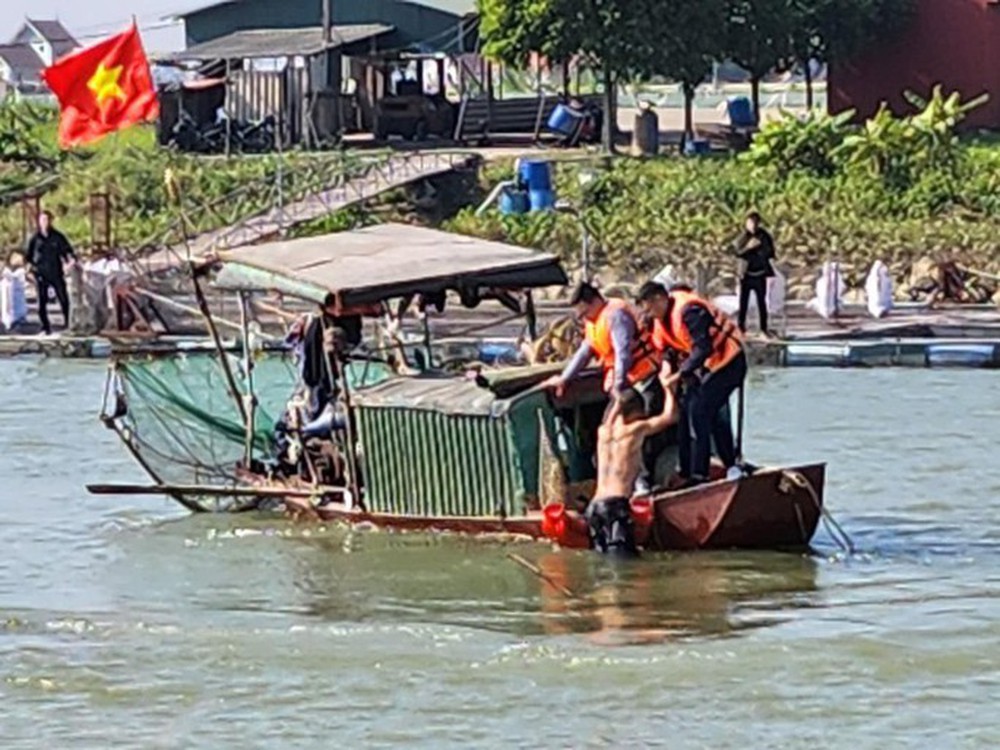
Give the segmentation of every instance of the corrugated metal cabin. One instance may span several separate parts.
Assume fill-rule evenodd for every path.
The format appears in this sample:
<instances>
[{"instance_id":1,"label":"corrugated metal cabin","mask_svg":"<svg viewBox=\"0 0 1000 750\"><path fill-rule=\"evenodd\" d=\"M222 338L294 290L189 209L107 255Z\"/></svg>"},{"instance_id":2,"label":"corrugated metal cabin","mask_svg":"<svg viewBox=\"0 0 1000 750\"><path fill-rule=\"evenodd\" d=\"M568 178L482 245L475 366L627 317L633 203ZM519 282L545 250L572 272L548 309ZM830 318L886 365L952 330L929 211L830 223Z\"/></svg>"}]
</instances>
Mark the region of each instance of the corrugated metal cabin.
<instances>
[{"instance_id":1,"label":"corrugated metal cabin","mask_svg":"<svg viewBox=\"0 0 1000 750\"><path fill-rule=\"evenodd\" d=\"M593 446L588 444L607 403L596 376L575 385L571 400L557 406L547 393L529 387L524 367L495 373L487 383L452 377L401 378L355 392L354 404L366 484L366 503L372 512L400 515L470 517L517 517L539 509L543 450L559 456L560 464L567 467L569 483L584 482L594 477ZM520 380L520 387L509 388L512 380Z\"/></svg>"}]
</instances>

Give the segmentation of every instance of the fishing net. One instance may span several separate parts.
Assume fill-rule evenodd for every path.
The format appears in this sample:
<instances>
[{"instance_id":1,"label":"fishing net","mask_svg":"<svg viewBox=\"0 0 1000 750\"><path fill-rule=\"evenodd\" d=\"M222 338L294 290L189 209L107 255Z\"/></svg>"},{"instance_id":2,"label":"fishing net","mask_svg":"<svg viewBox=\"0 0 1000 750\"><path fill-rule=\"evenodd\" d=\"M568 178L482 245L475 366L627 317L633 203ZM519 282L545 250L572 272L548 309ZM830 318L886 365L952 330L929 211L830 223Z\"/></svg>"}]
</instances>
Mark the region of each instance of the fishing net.
<instances>
[{"instance_id":1,"label":"fishing net","mask_svg":"<svg viewBox=\"0 0 1000 750\"><path fill-rule=\"evenodd\" d=\"M178 486L230 486L238 484L237 467L245 461L247 434L239 408L228 386L224 371L216 352L199 352L160 357L129 357L116 360L109 383L104 414L110 416L115 393L122 395L128 409L115 420L122 436L156 483ZM290 353L261 351L254 356L253 391L258 401L254 416L253 458L267 460L275 456L275 426L299 384L295 359ZM351 362L343 372L352 389L376 384L390 377L391 371L384 363ZM255 505L252 499L237 501L230 498L209 498L192 493L191 509L215 511L247 509ZM227 354L240 393L248 391L248 381L241 358Z\"/></svg>"},{"instance_id":2,"label":"fishing net","mask_svg":"<svg viewBox=\"0 0 1000 750\"><path fill-rule=\"evenodd\" d=\"M223 370L215 353L193 353L164 357L122 359L116 363L117 387L125 396L129 412L119 421L127 429L134 448L162 483L184 485L227 485L235 482L237 463L243 460L247 441L246 430L235 400L228 388ZM283 353L259 353L253 367L253 388L258 404L254 417L253 446L256 457L271 455L274 427L295 387L297 375L293 358ZM239 388L245 392L248 385L241 361L230 355L231 366Z\"/></svg>"}]
</instances>

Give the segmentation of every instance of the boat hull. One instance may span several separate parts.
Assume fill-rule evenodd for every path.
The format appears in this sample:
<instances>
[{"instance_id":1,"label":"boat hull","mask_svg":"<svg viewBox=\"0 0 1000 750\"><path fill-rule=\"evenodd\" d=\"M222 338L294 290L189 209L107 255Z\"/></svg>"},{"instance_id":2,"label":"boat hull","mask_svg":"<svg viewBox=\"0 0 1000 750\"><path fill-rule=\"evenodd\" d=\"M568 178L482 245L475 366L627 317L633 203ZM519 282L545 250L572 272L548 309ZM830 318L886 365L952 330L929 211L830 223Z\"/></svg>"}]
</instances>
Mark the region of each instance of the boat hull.
<instances>
[{"instance_id":1,"label":"boat hull","mask_svg":"<svg viewBox=\"0 0 1000 750\"><path fill-rule=\"evenodd\" d=\"M652 498L653 509L652 522L643 542L644 548L651 551L718 549L807 549L821 516L826 465L815 464L791 468L762 469L751 476L735 480L721 480L685 490L659 493ZM541 511L510 518L391 515L348 509L336 502L316 507L307 500L288 498L285 502L286 509L294 515L406 531L442 531L474 535L515 535L547 540ZM567 523L578 532L564 539L565 546L586 547L585 522L579 513L567 512Z\"/></svg>"}]
</instances>

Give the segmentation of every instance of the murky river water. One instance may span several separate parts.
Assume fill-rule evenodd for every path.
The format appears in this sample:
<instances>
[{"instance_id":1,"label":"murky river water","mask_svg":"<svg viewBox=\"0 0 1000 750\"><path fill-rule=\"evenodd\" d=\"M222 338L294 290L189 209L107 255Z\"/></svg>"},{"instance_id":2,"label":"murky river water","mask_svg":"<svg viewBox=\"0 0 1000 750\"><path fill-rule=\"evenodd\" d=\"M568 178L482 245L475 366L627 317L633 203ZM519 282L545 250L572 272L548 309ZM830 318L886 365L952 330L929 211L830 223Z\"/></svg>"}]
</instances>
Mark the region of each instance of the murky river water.
<instances>
[{"instance_id":1,"label":"murky river water","mask_svg":"<svg viewBox=\"0 0 1000 750\"><path fill-rule=\"evenodd\" d=\"M92 498L82 488L87 481L143 480L94 415L104 371L100 364L7 361L0 371L0 748L165 748L407 746L758 748L1000 747L1000 400L995 373L926 371L774 371L755 375L749 424L751 452L761 461L829 459L828 502L861 551L848 558L821 532L816 558L776 554L670 555L617 566L583 553L553 553L541 545L517 545L517 551L578 593L570 602L505 557L506 547L439 537L357 533L233 517L188 517L161 499Z\"/></svg>"}]
</instances>

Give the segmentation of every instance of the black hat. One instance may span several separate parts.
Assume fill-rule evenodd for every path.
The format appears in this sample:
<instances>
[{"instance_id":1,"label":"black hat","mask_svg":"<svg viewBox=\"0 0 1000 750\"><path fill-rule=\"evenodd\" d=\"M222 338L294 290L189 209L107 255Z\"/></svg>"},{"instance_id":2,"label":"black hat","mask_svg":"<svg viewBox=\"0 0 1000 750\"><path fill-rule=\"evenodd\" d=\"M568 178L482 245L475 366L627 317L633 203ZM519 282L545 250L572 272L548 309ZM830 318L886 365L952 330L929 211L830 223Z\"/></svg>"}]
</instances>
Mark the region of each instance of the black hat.
<instances>
[{"instance_id":1,"label":"black hat","mask_svg":"<svg viewBox=\"0 0 1000 750\"><path fill-rule=\"evenodd\" d=\"M584 281L579 284L574 291L570 300L570 304L574 306L581 303L590 303L596 301L603 301L604 297L598 289L589 283Z\"/></svg>"}]
</instances>

